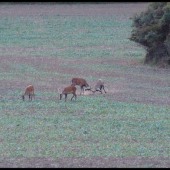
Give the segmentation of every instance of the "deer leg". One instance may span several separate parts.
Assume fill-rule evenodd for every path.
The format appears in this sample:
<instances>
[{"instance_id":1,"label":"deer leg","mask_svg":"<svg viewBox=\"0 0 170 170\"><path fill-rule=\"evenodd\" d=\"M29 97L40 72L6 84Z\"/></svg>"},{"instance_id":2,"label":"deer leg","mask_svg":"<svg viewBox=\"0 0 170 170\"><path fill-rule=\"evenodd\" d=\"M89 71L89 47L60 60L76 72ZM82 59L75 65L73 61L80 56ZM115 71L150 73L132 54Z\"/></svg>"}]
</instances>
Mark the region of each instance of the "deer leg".
<instances>
[{"instance_id":1,"label":"deer leg","mask_svg":"<svg viewBox=\"0 0 170 170\"><path fill-rule=\"evenodd\" d=\"M71 101L73 97L74 97L74 93L71 99Z\"/></svg>"},{"instance_id":2,"label":"deer leg","mask_svg":"<svg viewBox=\"0 0 170 170\"><path fill-rule=\"evenodd\" d=\"M84 87L82 87L83 91L83 96L84 94Z\"/></svg>"},{"instance_id":3,"label":"deer leg","mask_svg":"<svg viewBox=\"0 0 170 170\"><path fill-rule=\"evenodd\" d=\"M105 93L106 93L105 88L104 90L104 85L102 86Z\"/></svg>"},{"instance_id":4,"label":"deer leg","mask_svg":"<svg viewBox=\"0 0 170 170\"><path fill-rule=\"evenodd\" d=\"M74 92L73 95L71 99L72 100L73 98L74 96L76 101L76 94Z\"/></svg>"},{"instance_id":5,"label":"deer leg","mask_svg":"<svg viewBox=\"0 0 170 170\"><path fill-rule=\"evenodd\" d=\"M67 94L65 94L65 102L67 98Z\"/></svg>"},{"instance_id":6,"label":"deer leg","mask_svg":"<svg viewBox=\"0 0 170 170\"><path fill-rule=\"evenodd\" d=\"M35 101L35 94L33 92L34 99Z\"/></svg>"},{"instance_id":7,"label":"deer leg","mask_svg":"<svg viewBox=\"0 0 170 170\"><path fill-rule=\"evenodd\" d=\"M103 94L101 88L99 92L101 92L101 94Z\"/></svg>"},{"instance_id":8,"label":"deer leg","mask_svg":"<svg viewBox=\"0 0 170 170\"><path fill-rule=\"evenodd\" d=\"M62 94L60 94L60 101L62 98Z\"/></svg>"},{"instance_id":9,"label":"deer leg","mask_svg":"<svg viewBox=\"0 0 170 170\"><path fill-rule=\"evenodd\" d=\"M81 86L80 86L81 91L80 92L80 96L82 91L83 87Z\"/></svg>"},{"instance_id":10,"label":"deer leg","mask_svg":"<svg viewBox=\"0 0 170 170\"><path fill-rule=\"evenodd\" d=\"M101 94L103 94L102 91L102 86L100 86L100 90Z\"/></svg>"},{"instance_id":11,"label":"deer leg","mask_svg":"<svg viewBox=\"0 0 170 170\"><path fill-rule=\"evenodd\" d=\"M29 101L30 99L30 93L29 95Z\"/></svg>"}]
</instances>

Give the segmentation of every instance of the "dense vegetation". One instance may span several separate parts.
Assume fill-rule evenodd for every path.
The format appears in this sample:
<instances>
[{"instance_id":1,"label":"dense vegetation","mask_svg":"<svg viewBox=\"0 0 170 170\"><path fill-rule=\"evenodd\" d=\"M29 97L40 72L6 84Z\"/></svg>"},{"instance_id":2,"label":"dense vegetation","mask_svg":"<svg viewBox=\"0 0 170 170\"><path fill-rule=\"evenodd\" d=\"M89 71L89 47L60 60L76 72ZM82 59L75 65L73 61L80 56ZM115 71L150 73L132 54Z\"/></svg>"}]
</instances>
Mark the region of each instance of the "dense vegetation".
<instances>
[{"instance_id":1,"label":"dense vegetation","mask_svg":"<svg viewBox=\"0 0 170 170\"><path fill-rule=\"evenodd\" d=\"M169 59L170 51L170 2L152 2L149 6L146 11L142 12L138 15L134 15L132 19L133 23L132 25L133 29L131 35L130 40L134 41L142 45L146 48L147 53L145 59L145 63L160 64L165 66L166 65L170 65L170 57Z\"/></svg>"}]
</instances>

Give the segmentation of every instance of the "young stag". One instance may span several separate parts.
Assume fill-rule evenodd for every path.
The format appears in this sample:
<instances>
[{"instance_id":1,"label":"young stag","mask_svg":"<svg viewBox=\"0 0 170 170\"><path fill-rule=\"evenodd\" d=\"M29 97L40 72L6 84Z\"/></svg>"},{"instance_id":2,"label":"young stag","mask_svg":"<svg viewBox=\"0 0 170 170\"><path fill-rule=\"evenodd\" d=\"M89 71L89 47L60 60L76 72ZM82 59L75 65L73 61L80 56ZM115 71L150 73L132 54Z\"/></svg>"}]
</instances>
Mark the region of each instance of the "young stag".
<instances>
[{"instance_id":1,"label":"young stag","mask_svg":"<svg viewBox=\"0 0 170 170\"><path fill-rule=\"evenodd\" d=\"M67 94L73 94L72 99L71 97L71 101L74 96L76 101L76 89L78 89L74 86L69 86L65 88L64 89L60 95L60 100L61 100L63 95L65 95L65 102L67 98Z\"/></svg>"},{"instance_id":2,"label":"young stag","mask_svg":"<svg viewBox=\"0 0 170 170\"><path fill-rule=\"evenodd\" d=\"M95 86L95 90L91 92L95 93L97 91L101 92L101 94L103 94L102 91L102 87L105 93L106 93L105 89L104 88L104 81L101 79L100 78L97 82L97 84Z\"/></svg>"},{"instance_id":3,"label":"young stag","mask_svg":"<svg viewBox=\"0 0 170 170\"><path fill-rule=\"evenodd\" d=\"M76 86L76 85L80 86L81 91L80 92L80 96L83 89L83 95L84 93L84 87L86 87L85 91L86 90L90 90L91 92L91 88L88 84L85 79L79 78L72 78L71 81L72 85L71 83L71 86Z\"/></svg>"},{"instance_id":4,"label":"young stag","mask_svg":"<svg viewBox=\"0 0 170 170\"><path fill-rule=\"evenodd\" d=\"M29 95L29 100L32 100L32 97L33 95L35 100L34 89L33 85L29 85L25 90L24 96L23 94L22 96L23 102L25 99L25 95Z\"/></svg>"}]
</instances>

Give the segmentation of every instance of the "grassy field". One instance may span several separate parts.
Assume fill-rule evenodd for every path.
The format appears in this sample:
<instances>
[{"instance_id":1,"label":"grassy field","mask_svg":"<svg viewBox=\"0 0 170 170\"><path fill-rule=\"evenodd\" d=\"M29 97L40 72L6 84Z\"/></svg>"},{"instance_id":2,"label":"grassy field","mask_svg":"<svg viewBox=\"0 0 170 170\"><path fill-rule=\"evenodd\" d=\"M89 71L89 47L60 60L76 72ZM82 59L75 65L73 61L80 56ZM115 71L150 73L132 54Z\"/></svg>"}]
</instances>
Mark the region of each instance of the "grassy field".
<instances>
[{"instance_id":1,"label":"grassy field","mask_svg":"<svg viewBox=\"0 0 170 170\"><path fill-rule=\"evenodd\" d=\"M135 104L123 103L115 101L114 102L101 97L95 97L83 96L76 101L64 103L64 101L52 100L38 100L31 102L14 101L6 99L1 101L1 128L1 152L1 156L8 157L15 157L19 156L28 157L39 157L43 156L47 157L76 156L138 156L148 156L152 157L159 156L169 156L169 115L168 117L169 110L168 108L147 106L147 107L141 104Z\"/></svg>"},{"instance_id":2,"label":"grassy field","mask_svg":"<svg viewBox=\"0 0 170 170\"><path fill-rule=\"evenodd\" d=\"M170 110L169 77L170 71L142 65L142 62L145 55L145 50L133 42L127 40L131 33L131 21L128 15L110 15L112 16L98 15L87 16L81 15L48 15L44 14L36 15L35 14L24 16L4 16L0 17L0 35L1 39L0 48L0 80L1 84L0 89L0 141L1 159L5 157L53 157L57 159L57 157L135 157L170 157ZM93 87L95 82L100 78L104 79L107 93L103 95L97 93L93 95L88 92L81 96L79 94L79 87L77 87L77 100L69 101L72 95L68 96L68 101L59 100L59 88L70 85L70 79L73 77L81 77L86 79L89 84ZM35 86L35 100L30 102L26 96L26 101L22 102L21 95L24 93L25 87L31 84ZM153 167L153 165L143 165L143 167Z\"/></svg>"}]
</instances>

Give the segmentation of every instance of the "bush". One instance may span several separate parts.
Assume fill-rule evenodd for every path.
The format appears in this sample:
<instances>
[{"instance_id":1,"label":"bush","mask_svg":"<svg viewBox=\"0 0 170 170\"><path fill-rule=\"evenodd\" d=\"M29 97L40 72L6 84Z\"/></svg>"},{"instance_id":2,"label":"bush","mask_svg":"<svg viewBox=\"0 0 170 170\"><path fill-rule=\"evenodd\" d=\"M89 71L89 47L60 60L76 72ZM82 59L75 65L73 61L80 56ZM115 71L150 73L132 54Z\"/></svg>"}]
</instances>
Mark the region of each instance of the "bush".
<instances>
[{"instance_id":1,"label":"bush","mask_svg":"<svg viewBox=\"0 0 170 170\"><path fill-rule=\"evenodd\" d=\"M147 10L142 12L138 15L135 15L131 18L133 22L132 25L133 29L131 33L131 37L129 39L138 43L142 45L146 48L147 52L145 59L145 63L163 64L167 64L170 65L170 59L169 61L170 53L170 2L153 2L149 5Z\"/></svg>"}]
</instances>

